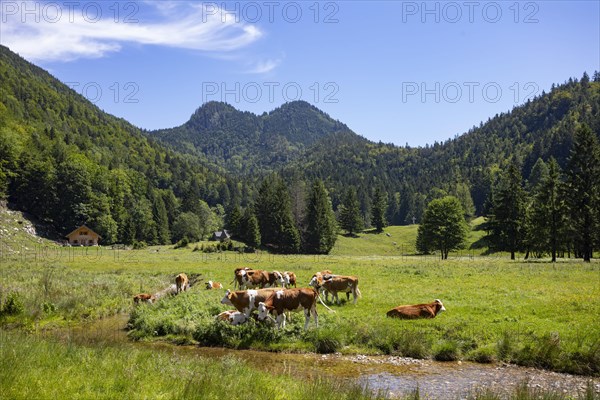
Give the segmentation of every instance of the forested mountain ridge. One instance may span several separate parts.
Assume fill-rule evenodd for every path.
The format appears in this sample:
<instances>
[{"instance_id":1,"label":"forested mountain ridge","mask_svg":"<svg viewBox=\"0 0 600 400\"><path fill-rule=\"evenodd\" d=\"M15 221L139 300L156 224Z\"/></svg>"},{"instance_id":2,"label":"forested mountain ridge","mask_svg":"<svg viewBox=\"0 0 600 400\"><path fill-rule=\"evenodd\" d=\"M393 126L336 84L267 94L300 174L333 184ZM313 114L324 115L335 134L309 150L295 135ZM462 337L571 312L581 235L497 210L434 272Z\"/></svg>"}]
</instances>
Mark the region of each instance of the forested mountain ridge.
<instances>
[{"instance_id":1,"label":"forested mountain ridge","mask_svg":"<svg viewBox=\"0 0 600 400\"><path fill-rule=\"evenodd\" d=\"M577 126L585 123L600 137L600 76L596 73L592 82L586 74L581 80L573 79L506 113L499 114L462 135L444 142L421 148L399 147L391 144L375 143L350 135L335 135L307 150L306 156L296 161L285 170L289 177L296 176L300 170L308 178L320 178L324 180L332 195L334 206L339 203L345 187L356 185L363 212L368 212L373 188L380 184L388 193L388 220L393 224L411 224L413 216L418 223L428 201L446 192L463 199L463 203L469 203L468 194L472 198L477 214L481 216L492 183L499 171L515 161L526 180L538 158L547 160L553 155L563 168L571 147L573 135Z\"/></svg>"},{"instance_id":2,"label":"forested mountain ridge","mask_svg":"<svg viewBox=\"0 0 600 400\"><path fill-rule=\"evenodd\" d=\"M197 210L205 201L212 206L231 195L239 195L243 189L233 178L217 173L190 157L179 155L150 140L137 128L127 122L106 113L43 70L21 58L6 47L0 45L0 198L7 198L15 206L53 224L63 235L85 222L103 236L103 243L131 242L164 243L171 242L173 227L180 213Z\"/></svg>"},{"instance_id":3,"label":"forested mountain ridge","mask_svg":"<svg viewBox=\"0 0 600 400\"><path fill-rule=\"evenodd\" d=\"M270 112L259 116L252 113L239 111L229 104L213 101L204 104L194 112L190 119L185 124L174 128L147 132L151 137L155 137L179 151L188 153L215 164L232 173L248 175L260 175L268 171L273 171L305 154L307 148L323 138L340 131L350 131L347 126L333 119L317 108L304 101L297 101L286 103Z\"/></svg>"}]
</instances>

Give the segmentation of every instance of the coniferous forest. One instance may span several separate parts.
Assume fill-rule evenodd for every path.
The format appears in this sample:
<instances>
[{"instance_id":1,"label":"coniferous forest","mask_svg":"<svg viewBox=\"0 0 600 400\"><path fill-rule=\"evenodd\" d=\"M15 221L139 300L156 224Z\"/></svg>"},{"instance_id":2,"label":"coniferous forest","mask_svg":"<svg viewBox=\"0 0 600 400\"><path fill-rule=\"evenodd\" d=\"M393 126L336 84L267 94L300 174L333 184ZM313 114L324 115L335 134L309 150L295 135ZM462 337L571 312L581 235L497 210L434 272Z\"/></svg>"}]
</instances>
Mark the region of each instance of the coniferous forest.
<instances>
[{"instance_id":1,"label":"coniferous forest","mask_svg":"<svg viewBox=\"0 0 600 400\"><path fill-rule=\"evenodd\" d=\"M332 248L337 230L351 235L366 227L380 231L386 224L404 225L422 222L430 201L454 196L466 219L486 215L487 245L491 251L525 252L528 258L544 255L581 257L588 260L600 246L600 149L600 73L570 79L508 112L498 114L453 139L419 148L371 142L305 101L290 102L261 116L239 111L226 103L210 102L199 107L184 125L161 131L145 131L106 113L39 68L0 45L0 198L48 223L63 235L84 222L102 236L102 244L164 244L205 238L225 226L252 248L263 246L277 252L327 253Z\"/></svg>"}]
</instances>

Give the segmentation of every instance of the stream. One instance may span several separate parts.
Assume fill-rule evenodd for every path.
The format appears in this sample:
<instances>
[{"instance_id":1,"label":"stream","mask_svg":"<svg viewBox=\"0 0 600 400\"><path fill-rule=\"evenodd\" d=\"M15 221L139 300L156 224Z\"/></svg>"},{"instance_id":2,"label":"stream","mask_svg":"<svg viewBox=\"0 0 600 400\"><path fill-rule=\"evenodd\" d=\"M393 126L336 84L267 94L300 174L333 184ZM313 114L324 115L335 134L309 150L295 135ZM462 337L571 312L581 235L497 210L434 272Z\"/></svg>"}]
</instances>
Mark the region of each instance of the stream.
<instances>
[{"instance_id":1,"label":"stream","mask_svg":"<svg viewBox=\"0 0 600 400\"><path fill-rule=\"evenodd\" d=\"M469 362L441 362L392 356L366 356L362 355L274 353L250 350L236 350L217 347L213 348L188 345L177 345L164 342L131 342L125 329L128 319L126 314L111 317L66 329L38 331L41 335L50 336L84 345L126 345L149 348L172 353L178 356L216 358L235 357L264 370L277 374L287 374L309 378L321 376L354 381L373 390L381 390L387 392L390 398L398 397L409 394L418 389L422 399L465 399L470 394L490 389L506 398L525 382L531 388L572 396L583 394L591 380L595 392L600 395L600 379L566 374L502 363L484 364Z\"/></svg>"}]
</instances>

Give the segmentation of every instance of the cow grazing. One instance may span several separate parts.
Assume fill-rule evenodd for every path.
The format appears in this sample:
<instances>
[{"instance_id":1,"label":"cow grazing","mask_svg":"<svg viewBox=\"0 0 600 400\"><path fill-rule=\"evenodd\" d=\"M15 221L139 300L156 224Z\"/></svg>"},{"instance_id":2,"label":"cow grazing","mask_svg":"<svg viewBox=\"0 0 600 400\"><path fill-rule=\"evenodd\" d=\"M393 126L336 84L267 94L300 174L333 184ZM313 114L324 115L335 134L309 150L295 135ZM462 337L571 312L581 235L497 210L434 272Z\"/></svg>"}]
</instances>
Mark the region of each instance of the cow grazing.
<instances>
[{"instance_id":1,"label":"cow grazing","mask_svg":"<svg viewBox=\"0 0 600 400\"><path fill-rule=\"evenodd\" d=\"M250 289L263 288L269 285L269 272L262 270L241 270L242 278L242 287Z\"/></svg>"},{"instance_id":2,"label":"cow grazing","mask_svg":"<svg viewBox=\"0 0 600 400\"><path fill-rule=\"evenodd\" d=\"M405 319L433 318L441 312L446 310L442 302L438 298L434 302L425 304L409 305L402 305L394 308L387 312L387 316L396 318Z\"/></svg>"},{"instance_id":3,"label":"cow grazing","mask_svg":"<svg viewBox=\"0 0 600 400\"><path fill-rule=\"evenodd\" d=\"M146 302L150 304L154 303L156 300L155 296L147 293L140 293L133 297L133 300L135 304L139 304L143 302Z\"/></svg>"},{"instance_id":4,"label":"cow grazing","mask_svg":"<svg viewBox=\"0 0 600 400\"><path fill-rule=\"evenodd\" d=\"M251 270L251 268L245 267L239 267L241 268L236 268L234 271L234 280L230 283L233 283L234 287L234 289L237 287L241 289L242 289L242 277L246 272L247 271Z\"/></svg>"},{"instance_id":5,"label":"cow grazing","mask_svg":"<svg viewBox=\"0 0 600 400\"><path fill-rule=\"evenodd\" d=\"M183 291L186 291L189 287L189 283L187 275L185 273L181 273L175 278L176 288L176 293L178 294Z\"/></svg>"},{"instance_id":6,"label":"cow grazing","mask_svg":"<svg viewBox=\"0 0 600 400\"><path fill-rule=\"evenodd\" d=\"M232 291L228 289L221 301L221 303L231 305L239 311L244 313L248 318L252 310L258 308L258 303L264 301L272 294L275 289L269 288L270 289L265 289L241 291Z\"/></svg>"},{"instance_id":7,"label":"cow grazing","mask_svg":"<svg viewBox=\"0 0 600 400\"><path fill-rule=\"evenodd\" d=\"M323 281L321 285L326 291L332 294L332 301L336 300L336 301L339 306L340 302L338 295L338 292L343 292L347 294L348 299L351 292L353 295L353 303L356 304L357 298L361 296L360 291L358 287L358 278L353 276L347 276L335 275L337 276L324 277Z\"/></svg>"},{"instance_id":8,"label":"cow grazing","mask_svg":"<svg viewBox=\"0 0 600 400\"><path fill-rule=\"evenodd\" d=\"M216 289L223 289L223 285L221 283L209 280L209 281L206 282L206 288L207 290Z\"/></svg>"},{"instance_id":9,"label":"cow grazing","mask_svg":"<svg viewBox=\"0 0 600 400\"><path fill-rule=\"evenodd\" d=\"M304 310L305 318L304 330L308 328L311 314L313 315L316 327L318 327L318 316L316 308L317 295L317 290L310 288L286 289L274 291L266 300L258 303L258 319L262 321L266 319L271 312L275 317L278 328L285 327L286 316L285 313L289 311L295 311Z\"/></svg>"},{"instance_id":10,"label":"cow grazing","mask_svg":"<svg viewBox=\"0 0 600 400\"><path fill-rule=\"evenodd\" d=\"M285 287L285 280L283 276L280 272L276 271L272 271L274 272L268 272L267 274L268 278L268 282L262 287Z\"/></svg>"},{"instance_id":11,"label":"cow grazing","mask_svg":"<svg viewBox=\"0 0 600 400\"><path fill-rule=\"evenodd\" d=\"M294 272L289 271L285 271L283 274L285 288L291 288L291 286L297 287L296 276Z\"/></svg>"},{"instance_id":12,"label":"cow grazing","mask_svg":"<svg viewBox=\"0 0 600 400\"><path fill-rule=\"evenodd\" d=\"M323 281L325 277L329 278L329 277L333 276L331 271L329 270L322 270L324 271L317 272L313 275L309 283L309 286L314 287L319 293L324 295L326 302L328 299L328 293L322 286Z\"/></svg>"},{"instance_id":13,"label":"cow grazing","mask_svg":"<svg viewBox=\"0 0 600 400\"><path fill-rule=\"evenodd\" d=\"M232 325L239 325L247 322L248 318L244 313L234 310L229 310L221 313L216 316L216 319L219 320L228 322Z\"/></svg>"}]
</instances>

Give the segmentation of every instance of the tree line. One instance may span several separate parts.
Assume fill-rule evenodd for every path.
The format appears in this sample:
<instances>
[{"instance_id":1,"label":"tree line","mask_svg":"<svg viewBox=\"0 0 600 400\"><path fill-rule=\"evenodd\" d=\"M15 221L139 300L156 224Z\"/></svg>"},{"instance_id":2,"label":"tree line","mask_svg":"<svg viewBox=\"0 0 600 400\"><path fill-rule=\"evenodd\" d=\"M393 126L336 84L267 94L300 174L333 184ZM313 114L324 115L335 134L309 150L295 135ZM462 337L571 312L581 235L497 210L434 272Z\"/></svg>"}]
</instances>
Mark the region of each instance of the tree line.
<instances>
[{"instance_id":1,"label":"tree line","mask_svg":"<svg viewBox=\"0 0 600 400\"><path fill-rule=\"evenodd\" d=\"M490 251L507 251L514 260L516 252L524 252L526 258L550 255L553 263L559 257L577 257L589 262L595 250L600 246L600 148L597 135L585 124L580 124L576 129L564 172L553 156L546 162L539 158L534 165L527 180L523 179L519 159L514 159L507 169L499 173L492 187L485 207L487 235L484 239ZM418 251L425 253L438 249L443 259L448 257L448 252L464 248L468 227L464 216L464 209L457 197L447 196L430 202L425 212L423 222L419 227L416 245Z\"/></svg>"}]
</instances>

